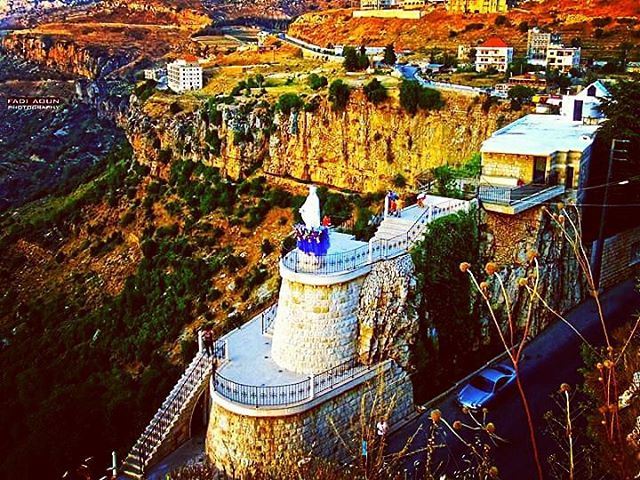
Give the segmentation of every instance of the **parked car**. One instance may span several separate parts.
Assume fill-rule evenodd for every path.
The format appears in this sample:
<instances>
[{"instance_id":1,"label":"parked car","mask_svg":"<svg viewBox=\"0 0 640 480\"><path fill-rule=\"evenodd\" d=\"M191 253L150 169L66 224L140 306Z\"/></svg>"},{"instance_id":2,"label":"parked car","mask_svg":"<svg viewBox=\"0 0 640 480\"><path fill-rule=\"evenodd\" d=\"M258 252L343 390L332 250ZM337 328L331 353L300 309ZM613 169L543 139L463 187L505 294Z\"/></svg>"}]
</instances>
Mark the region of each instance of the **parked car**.
<instances>
[{"instance_id":1,"label":"parked car","mask_svg":"<svg viewBox=\"0 0 640 480\"><path fill-rule=\"evenodd\" d=\"M495 400L500 393L508 386L516 380L515 370L510 366L499 364L487 368L472 377L467 384L459 392L457 396L458 403L462 406L473 410L483 408Z\"/></svg>"}]
</instances>

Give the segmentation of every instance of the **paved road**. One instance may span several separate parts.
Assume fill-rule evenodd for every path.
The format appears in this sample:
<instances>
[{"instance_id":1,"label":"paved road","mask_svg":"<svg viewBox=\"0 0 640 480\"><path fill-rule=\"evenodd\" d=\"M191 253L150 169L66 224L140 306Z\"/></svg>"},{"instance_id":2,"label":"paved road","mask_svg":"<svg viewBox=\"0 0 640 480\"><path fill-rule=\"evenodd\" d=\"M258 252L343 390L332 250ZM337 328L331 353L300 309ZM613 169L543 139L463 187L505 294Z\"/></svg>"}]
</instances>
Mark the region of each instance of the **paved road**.
<instances>
[{"instance_id":1,"label":"paved road","mask_svg":"<svg viewBox=\"0 0 640 480\"><path fill-rule=\"evenodd\" d=\"M534 421L538 428L538 439L540 443L543 466L553 445L549 438L543 434L544 425L543 414L554 406L551 396L563 382L573 385L580 383L581 377L577 370L582 366L579 338L561 321L551 326L526 347L524 360L521 367L521 377L530 402ZM498 434L510 442L494 450L494 458L499 468L502 480L527 480L535 478L535 469L531 452L526 421L517 390L513 385L491 409L488 419L496 424ZM635 291L633 282L629 281L621 284L607 292L603 297L604 313L608 325L613 328L633 318L640 308L640 295ZM591 342L602 343L602 332L594 302L590 300L582 304L569 313L568 320ZM425 413L390 437L389 442L391 452L399 451L422 424L424 429L430 425L429 412ZM439 408L449 422L459 419L463 420L464 416L456 405L454 393L432 408ZM449 434L447 440L448 451L443 451L438 458L452 470L460 456L459 443ZM424 462L424 453L408 456L403 467L408 469L408 478L413 479L415 474L414 461ZM424 448L426 436L420 432L416 437L412 451Z\"/></svg>"},{"instance_id":2,"label":"paved road","mask_svg":"<svg viewBox=\"0 0 640 480\"><path fill-rule=\"evenodd\" d=\"M407 65L398 65L394 68L405 78L418 81L422 86L433 88L440 90L449 90L476 95L487 93L487 89L458 84L426 80L420 76L420 71L418 67Z\"/></svg>"}]
</instances>

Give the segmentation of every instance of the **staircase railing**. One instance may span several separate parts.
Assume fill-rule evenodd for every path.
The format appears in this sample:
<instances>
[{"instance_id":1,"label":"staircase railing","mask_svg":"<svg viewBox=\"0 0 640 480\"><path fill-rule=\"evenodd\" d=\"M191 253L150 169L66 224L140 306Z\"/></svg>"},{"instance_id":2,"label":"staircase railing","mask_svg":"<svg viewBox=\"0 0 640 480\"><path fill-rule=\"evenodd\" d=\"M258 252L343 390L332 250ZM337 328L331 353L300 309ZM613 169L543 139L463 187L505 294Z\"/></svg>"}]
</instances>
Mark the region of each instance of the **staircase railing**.
<instances>
[{"instance_id":1,"label":"staircase railing","mask_svg":"<svg viewBox=\"0 0 640 480\"><path fill-rule=\"evenodd\" d=\"M198 352L181 377L176 385L156 413L149 424L134 445L129 455L125 461L134 460L142 474L154 452L166 437L187 402L193 393L198 390L210 375L212 366L211 358L202 352ZM214 343L214 357L218 359L226 359L226 342L219 340Z\"/></svg>"}]
</instances>

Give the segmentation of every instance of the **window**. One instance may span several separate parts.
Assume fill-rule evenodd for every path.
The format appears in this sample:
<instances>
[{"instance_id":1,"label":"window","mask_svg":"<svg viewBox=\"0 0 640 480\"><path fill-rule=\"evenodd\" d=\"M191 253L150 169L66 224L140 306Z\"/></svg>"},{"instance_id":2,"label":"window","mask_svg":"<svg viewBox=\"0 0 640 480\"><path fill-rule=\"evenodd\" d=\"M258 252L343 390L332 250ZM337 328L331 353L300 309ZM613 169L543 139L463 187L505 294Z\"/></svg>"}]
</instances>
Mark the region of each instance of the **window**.
<instances>
[{"instance_id":1,"label":"window","mask_svg":"<svg viewBox=\"0 0 640 480\"><path fill-rule=\"evenodd\" d=\"M587 95L591 97L595 97L596 95L596 87L592 85L592 86L589 87L587 91Z\"/></svg>"}]
</instances>

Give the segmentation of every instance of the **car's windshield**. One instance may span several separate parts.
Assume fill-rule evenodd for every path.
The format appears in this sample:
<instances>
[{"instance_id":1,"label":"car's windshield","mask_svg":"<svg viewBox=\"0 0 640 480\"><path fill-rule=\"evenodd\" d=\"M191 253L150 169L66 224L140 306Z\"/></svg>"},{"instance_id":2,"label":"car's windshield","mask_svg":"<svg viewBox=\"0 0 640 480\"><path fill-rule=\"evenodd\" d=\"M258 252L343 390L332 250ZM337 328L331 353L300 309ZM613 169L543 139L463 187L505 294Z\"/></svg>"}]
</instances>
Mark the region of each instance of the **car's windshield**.
<instances>
[{"instance_id":1,"label":"car's windshield","mask_svg":"<svg viewBox=\"0 0 640 480\"><path fill-rule=\"evenodd\" d=\"M492 367L492 368L506 375L510 375L513 373L509 369L501 365L496 365Z\"/></svg>"},{"instance_id":2,"label":"car's windshield","mask_svg":"<svg viewBox=\"0 0 640 480\"><path fill-rule=\"evenodd\" d=\"M471 379L470 384L474 387L480 390L488 392L493 392L494 384L484 377L480 376L476 376Z\"/></svg>"}]
</instances>

